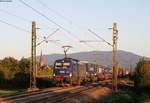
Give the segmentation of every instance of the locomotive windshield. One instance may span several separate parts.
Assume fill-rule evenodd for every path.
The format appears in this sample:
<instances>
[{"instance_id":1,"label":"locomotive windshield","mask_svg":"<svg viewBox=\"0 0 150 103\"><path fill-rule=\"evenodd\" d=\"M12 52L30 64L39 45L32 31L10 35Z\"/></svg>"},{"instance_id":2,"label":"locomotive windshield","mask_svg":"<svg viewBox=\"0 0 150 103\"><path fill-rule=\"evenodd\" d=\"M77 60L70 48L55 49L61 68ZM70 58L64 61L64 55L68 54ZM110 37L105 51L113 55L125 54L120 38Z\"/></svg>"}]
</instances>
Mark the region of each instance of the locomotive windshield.
<instances>
[{"instance_id":1,"label":"locomotive windshield","mask_svg":"<svg viewBox=\"0 0 150 103\"><path fill-rule=\"evenodd\" d=\"M70 64L69 62L56 62L55 64L55 68L58 69L65 69L69 68Z\"/></svg>"}]
</instances>

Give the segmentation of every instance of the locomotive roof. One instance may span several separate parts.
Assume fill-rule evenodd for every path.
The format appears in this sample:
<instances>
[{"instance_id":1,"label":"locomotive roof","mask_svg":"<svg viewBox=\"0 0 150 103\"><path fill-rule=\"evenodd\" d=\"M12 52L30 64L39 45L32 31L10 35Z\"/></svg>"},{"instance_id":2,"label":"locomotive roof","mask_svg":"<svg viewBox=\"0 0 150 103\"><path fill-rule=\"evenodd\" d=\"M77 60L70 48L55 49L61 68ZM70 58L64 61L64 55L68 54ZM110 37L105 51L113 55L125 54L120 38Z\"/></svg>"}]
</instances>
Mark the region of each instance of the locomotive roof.
<instances>
[{"instance_id":1,"label":"locomotive roof","mask_svg":"<svg viewBox=\"0 0 150 103\"><path fill-rule=\"evenodd\" d=\"M74 58L63 58L66 60L72 60L78 62L79 62L79 60Z\"/></svg>"},{"instance_id":2,"label":"locomotive roof","mask_svg":"<svg viewBox=\"0 0 150 103\"><path fill-rule=\"evenodd\" d=\"M60 61L64 60L68 61L71 60L75 62L79 62L79 60L72 58L62 58L64 59L59 59L55 61Z\"/></svg>"}]
</instances>

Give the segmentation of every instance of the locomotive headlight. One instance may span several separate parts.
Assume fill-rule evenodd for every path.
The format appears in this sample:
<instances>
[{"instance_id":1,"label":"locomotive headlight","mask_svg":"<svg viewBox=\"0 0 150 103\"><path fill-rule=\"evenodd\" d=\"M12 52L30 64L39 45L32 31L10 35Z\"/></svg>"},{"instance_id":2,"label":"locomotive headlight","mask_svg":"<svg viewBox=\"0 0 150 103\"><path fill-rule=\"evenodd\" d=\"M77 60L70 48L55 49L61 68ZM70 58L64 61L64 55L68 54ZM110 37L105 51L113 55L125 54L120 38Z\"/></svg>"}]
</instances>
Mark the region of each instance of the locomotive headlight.
<instances>
[{"instance_id":1,"label":"locomotive headlight","mask_svg":"<svg viewBox=\"0 0 150 103\"><path fill-rule=\"evenodd\" d=\"M69 76L70 76L71 78L72 74L71 72Z\"/></svg>"},{"instance_id":2,"label":"locomotive headlight","mask_svg":"<svg viewBox=\"0 0 150 103\"><path fill-rule=\"evenodd\" d=\"M52 75L55 76L55 74Z\"/></svg>"}]
</instances>

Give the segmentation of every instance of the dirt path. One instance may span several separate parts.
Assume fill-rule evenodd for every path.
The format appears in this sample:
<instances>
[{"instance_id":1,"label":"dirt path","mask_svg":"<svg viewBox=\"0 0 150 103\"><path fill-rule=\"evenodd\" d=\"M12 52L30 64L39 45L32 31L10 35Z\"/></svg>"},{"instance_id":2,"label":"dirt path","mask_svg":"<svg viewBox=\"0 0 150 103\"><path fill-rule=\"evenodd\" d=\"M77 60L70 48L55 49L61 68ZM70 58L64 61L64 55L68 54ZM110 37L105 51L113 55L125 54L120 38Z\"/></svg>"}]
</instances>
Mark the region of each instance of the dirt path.
<instances>
[{"instance_id":1,"label":"dirt path","mask_svg":"<svg viewBox=\"0 0 150 103\"><path fill-rule=\"evenodd\" d=\"M98 87L93 91L91 91L85 92L80 95L67 100L62 103L99 103L100 100L104 98L103 97L107 96L112 92L110 88L108 87L104 87L100 86Z\"/></svg>"},{"instance_id":2,"label":"dirt path","mask_svg":"<svg viewBox=\"0 0 150 103\"><path fill-rule=\"evenodd\" d=\"M78 96L70 99L71 100L66 100L66 101L62 103L105 103L106 100L111 96L112 92L111 86L111 82L109 80L109 82L103 85L99 86L93 91L86 92L81 94L81 95ZM124 79L119 81L121 82L119 83L123 84L128 82L128 80L126 79Z\"/></svg>"}]
</instances>

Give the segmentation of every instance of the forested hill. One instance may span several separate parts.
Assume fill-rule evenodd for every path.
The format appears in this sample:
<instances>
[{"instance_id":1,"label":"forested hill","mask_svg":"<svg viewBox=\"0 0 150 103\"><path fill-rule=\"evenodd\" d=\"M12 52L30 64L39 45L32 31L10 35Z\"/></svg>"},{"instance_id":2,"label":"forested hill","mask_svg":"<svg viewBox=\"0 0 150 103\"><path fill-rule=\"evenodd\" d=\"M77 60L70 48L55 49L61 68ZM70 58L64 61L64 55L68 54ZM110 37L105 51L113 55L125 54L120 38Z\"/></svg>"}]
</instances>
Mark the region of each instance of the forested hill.
<instances>
[{"instance_id":1,"label":"forested hill","mask_svg":"<svg viewBox=\"0 0 150 103\"><path fill-rule=\"evenodd\" d=\"M112 62L112 52L110 51L92 51L90 52L80 52L76 53L68 54L68 57L76 58L76 59L89 61L96 62L98 64L109 66L111 66ZM119 50L118 53L118 58L117 56L119 64L122 67L127 68L131 67L134 68L136 64L142 56L140 56L130 52ZM44 60L45 64L52 65L53 65L54 61L57 59L59 59L64 58L64 54L52 54L48 55L42 55L44 56ZM144 57L146 60L150 60L150 58ZM37 58L37 61L39 61L39 55Z\"/></svg>"}]
</instances>

